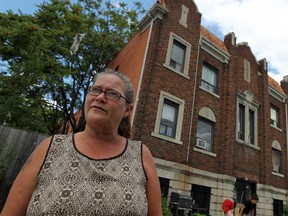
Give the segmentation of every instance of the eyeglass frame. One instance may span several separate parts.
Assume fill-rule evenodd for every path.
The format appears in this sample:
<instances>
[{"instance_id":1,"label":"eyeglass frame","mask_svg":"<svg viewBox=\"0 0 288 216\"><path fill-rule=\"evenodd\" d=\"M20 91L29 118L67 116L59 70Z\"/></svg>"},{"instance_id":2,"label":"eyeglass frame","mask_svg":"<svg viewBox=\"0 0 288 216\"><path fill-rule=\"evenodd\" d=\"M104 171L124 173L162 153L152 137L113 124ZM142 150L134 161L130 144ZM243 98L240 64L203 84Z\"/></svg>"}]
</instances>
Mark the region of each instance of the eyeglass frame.
<instances>
[{"instance_id":1,"label":"eyeglass frame","mask_svg":"<svg viewBox=\"0 0 288 216\"><path fill-rule=\"evenodd\" d=\"M98 96L102 94L103 93L104 93L105 99L113 100L116 101L121 99L119 98L123 98L127 103L129 103L128 99L123 96L122 95L122 94L114 90L104 90L100 88L97 88L93 87L89 89L88 94L91 95L89 94L96 96ZM110 92L115 94L115 96L118 95L118 96L114 98L115 97L110 97L108 96L107 98L107 91L108 93ZM99 92L99 94L94 94L96 93L92 91L94 90L98 90Z\"/></svg>"}]
</instances>

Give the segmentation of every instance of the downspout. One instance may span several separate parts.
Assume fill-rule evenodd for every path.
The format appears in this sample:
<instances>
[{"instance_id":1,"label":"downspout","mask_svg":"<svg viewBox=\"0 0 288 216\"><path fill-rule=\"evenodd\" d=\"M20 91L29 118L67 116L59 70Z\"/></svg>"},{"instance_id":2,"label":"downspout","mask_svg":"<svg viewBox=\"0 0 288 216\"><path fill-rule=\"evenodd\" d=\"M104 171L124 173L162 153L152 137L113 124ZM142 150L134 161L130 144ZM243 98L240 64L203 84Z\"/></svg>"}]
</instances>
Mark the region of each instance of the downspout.
<instances>
[{"instance_id":1,"label":"downspout","mask_svg":"<svg viewBox=\"0 0 288 216\"><path fill-rule=\"evenodd\" d=\"M136 98L134 105L134 109L131 120L131 126L133 125L134 121L135 114L137 109L137 105L139 100L139 97L140 87L142 83L144 70L145 68L147 56L148 50L150 44L151 34L153 27L154 20L150 13L148 13L148 17L150 17L152 22L151 22L150 26L150 30L147 42L147 44L145 52L144 59L141 71L140 79L137 91Z\"/></svg>"},{"instance_id":2,"label":"downspout","mask_svg":"<svg viewBox=\"0 0 288 216\"><path fill-rule=\"evenodd\" d=\"M286 151L287 149L286 158L286 167L288 163L287 164L288 152L288 120L287 105L287 96L286 98L285 105L285 109L286 123ZM287 203L287 195L286 197L286 205ZM287 182L286 184L288 185ZM286 169L287 171L287 168Z\"/></svg>"},{"instance_id":3,"label":"downspout","mask_svg":"<svg viewBox=\"0 0 288 216\"><path fill-rule=\"evenodd\" d=\"M188 145L186 161L188 164L189 159L191 144L192 129L194 113L195 102L196 94L196 87L198 72L199 59L201 43L202 37L200 36L198 47L197 59L196 64L195 78L194 83L193 95L192 102L192 109L190 123L189 136Z\"/></svg>"},{"instance_id":4,"label":"downspout","mask_svg":"<svg viewBox=\"0 0 288 216\"><path fill-rule=\"evenodd\" d=\"M288 120L287 105L287 100L286 98L285 108L286 122L286 143L288 144ZM287 146L288 149L288 145Z\"/></svg>"}]
</instances>

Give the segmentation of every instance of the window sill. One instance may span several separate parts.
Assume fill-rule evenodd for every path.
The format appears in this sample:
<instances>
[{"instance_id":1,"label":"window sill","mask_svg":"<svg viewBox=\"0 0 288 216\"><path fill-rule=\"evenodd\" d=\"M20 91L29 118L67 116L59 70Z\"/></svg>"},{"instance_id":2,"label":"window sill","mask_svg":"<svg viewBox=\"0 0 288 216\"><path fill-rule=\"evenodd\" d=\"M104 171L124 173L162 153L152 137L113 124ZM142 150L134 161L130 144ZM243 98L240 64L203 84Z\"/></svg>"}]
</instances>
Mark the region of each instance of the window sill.
<instances>
[{"instance_id":1,"label":"window sill","mask_svg":"<svg viewBox=\"0 0 288 216\"><path fill-rule=\"evenodd\" d=\"M271 124L270 125L271 127L280 131L281 133L282 131L283 130L278 127Z\"/></svg>"},{"instance_id":2,"label":"window sill","mask_svg":"<svg viewBox=\"0 0 288 216\"><path fill-rule=\"evenodd\" d=\"M216 154L212 152L202 149L201 149L194 147L193 150L207 155L214 157L216 157Z\"/></svg>"},{"instance_id":3,"label":"window sill","mask_svg":"<svg viewBox=\"0 0 288 216\"><path fill-rule=\"evenodd\" d=\"M272 170L272 175L278 176L284 178L284 175L280 173L274 172Z\"/></svg>"},{"instance_id":4,"label":"window sill","mask_svg":"<svg viewBox=\"0 0 288 216\"><path fill-rule=\"evenodd\" d=\"M238 139L236 139L237 143L246 147L248 147L256 150L260 150L260 147L256 146L257 145L250 144Z\"/></svg>"},{"instance_id":5,"label":"window sill","mask_svg":"<svg viewBox=\"0 0 288 216\"><path fill-rule=\"evenodd\" d=\"M163 62L163 66L168 69L177 74L187 79L190 79L190 77L185 74L185 72L182 73L176 70L168 65L164 63Z\"/></svg>"},{"instance_id":6,"label":"window sill","mask_svg":"<svg viewBox=\"0 0 288 216\"><path fill-rule=\"evenodd\" d=\"M159 138L165 140L178 144L182 145L182 141L180 140L175 139L170 137L165 136L155 132L153 132L152 131L151 136Z\"/></svg>"},{"instance_id":7,"label":"window sill","mask_svg":"<svg viewBox=\"0 0 288 216\"><path fill-rule=\"evenodd\" d=\"M219 99L220 97L220 96L210 91L209 91L201 86L199 86L200 89L206 92Z\"/></svg>"}]
</instances>

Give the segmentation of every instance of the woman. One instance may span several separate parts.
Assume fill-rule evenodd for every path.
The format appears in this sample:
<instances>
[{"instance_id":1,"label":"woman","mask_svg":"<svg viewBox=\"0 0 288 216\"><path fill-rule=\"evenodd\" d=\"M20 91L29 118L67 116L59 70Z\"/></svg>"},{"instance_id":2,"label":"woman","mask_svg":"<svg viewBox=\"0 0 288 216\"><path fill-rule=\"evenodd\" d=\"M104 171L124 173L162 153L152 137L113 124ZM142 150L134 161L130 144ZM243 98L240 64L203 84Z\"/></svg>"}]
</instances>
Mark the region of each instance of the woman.
<instances>
[{"instance_id":1,"label":"woman","mask_svg":"<svg viewBox=\"0 0 288 216\"><path fill-rule=\"evenodd\" d=\"M95 82L86 98L84 111L86 120L86 126L83 132L67 135L56 135L42 141L29 158L14 182L1 215L45 215L51 214L58 215L152 215L158 216L162 215L161 208L161 199L159 183L155 166L151 153L147 147L136 141L129 140L130 129L129 116L133 108L133 89L128 78L119 72L109 70L97 75Z\"/></svg>"}]
</instances>

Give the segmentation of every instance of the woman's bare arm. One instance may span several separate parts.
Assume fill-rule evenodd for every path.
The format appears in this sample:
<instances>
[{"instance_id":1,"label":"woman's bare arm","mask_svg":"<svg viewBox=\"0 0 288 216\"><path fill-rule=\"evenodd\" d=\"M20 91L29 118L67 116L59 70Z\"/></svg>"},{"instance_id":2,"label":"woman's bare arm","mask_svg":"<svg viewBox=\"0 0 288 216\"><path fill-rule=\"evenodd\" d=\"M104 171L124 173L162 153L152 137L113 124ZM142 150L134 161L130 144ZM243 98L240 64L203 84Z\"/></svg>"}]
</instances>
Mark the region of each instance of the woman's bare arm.
<instances>
[{"instance_id":1,"label":"woman's bare arm","mask_svg":"<svg viewBox=\"0 0 288 216\"><path fill-rule=\"evenodd\" d=\"M154 161L151 153L147 146L143 145L143 161L145 170L148 180L146 189L148 205L148 215L151 216L162 216L161 199L161 193L159 181Z\"/></svg>"}]
</instances>

